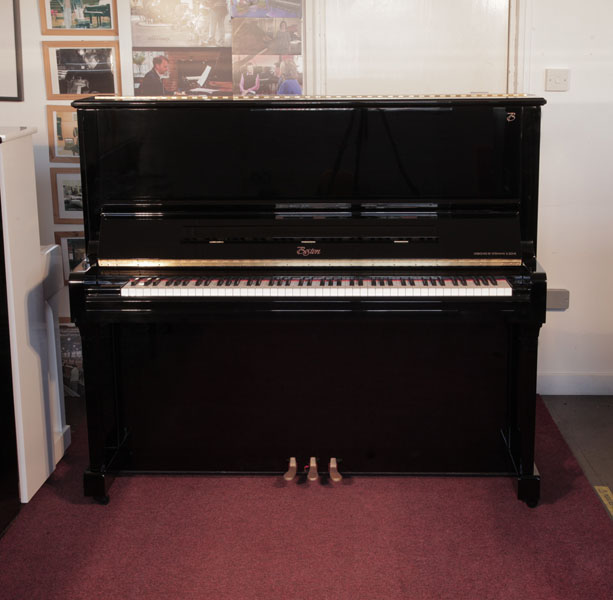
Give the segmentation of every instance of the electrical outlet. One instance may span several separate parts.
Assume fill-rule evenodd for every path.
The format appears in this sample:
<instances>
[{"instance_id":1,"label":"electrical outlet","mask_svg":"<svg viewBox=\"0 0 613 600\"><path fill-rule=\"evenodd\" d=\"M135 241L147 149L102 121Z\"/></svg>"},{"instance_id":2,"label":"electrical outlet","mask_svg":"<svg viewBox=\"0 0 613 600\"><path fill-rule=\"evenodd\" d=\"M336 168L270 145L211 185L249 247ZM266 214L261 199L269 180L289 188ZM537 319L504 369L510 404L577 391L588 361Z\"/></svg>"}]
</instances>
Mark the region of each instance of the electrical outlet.
<instances>
[{"instance_id":1,"label":"electrical outlet","mask_svg":"<svg viewBox=\"0 0 613 600\"><path fill-rule=\"evenodd\" d=\"M568 91L570 82L570 69L546 69L546 74L545 91Z\"/></svg>"}]
</instances>

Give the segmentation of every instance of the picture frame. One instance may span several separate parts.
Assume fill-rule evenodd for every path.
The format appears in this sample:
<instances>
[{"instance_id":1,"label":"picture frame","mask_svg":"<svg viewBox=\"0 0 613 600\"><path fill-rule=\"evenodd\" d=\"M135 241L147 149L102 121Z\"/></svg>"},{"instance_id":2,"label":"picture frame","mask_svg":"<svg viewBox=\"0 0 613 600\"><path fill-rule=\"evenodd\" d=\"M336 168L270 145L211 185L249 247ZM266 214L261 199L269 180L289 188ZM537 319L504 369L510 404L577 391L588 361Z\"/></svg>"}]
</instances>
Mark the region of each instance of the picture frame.
<instances>
[{"instance_id":1,"label":"picture frame","mask_svg":"<svg viewBox=\"0 0 613 600\"><path fill-rule=\"evenodd\" d=\"M64 0L64 12L56 10L57 2L53 0L39 0L41 27L42 35L68 35L75 34L81 36L98 36L105 35L118 36L117 15L117 7L116 0L92 0L84 7L82 0Z\"/></svg>"},{"instance_id":2,"label":"picture frame","mask_svg":"<svg viewBox=\"0 0 613 600\"><path fill-rule=\"evenodd\" d=\"M19 0L0 0L0 14L2 18L0 22L0 55L2 59L0 63L0 101L23 101L23 78L21 45Z\"/></svg>"},{"instance_id":3,"label":"picture frame","mask_svg":"<svg viewBox=\"0 0 613 600\"><path fill-rule=\"evenodd\" d=\"M80 159L79 157L78 134L78 123L76 119L77 111L68 105L47 105L47 122L48 134L49 156L51 162L72 163L78 163ZM67 142L72 139L72 143Z\"/></svg>"},{"instance_id":4,"label":"picture frame","mask_svg":"<svg viewBox=\"0 0 613 600\"><path fill-rule=\"evenodd\" d=\"M46 41L42 41L47 99L71 100L100 95L121 95L121 82L119 48L119 41Z\"/></svg>"},{"instance_id":5,"label":"picture frame","mask_svg":"<svg viewBox=\"0 0 613 600\"><path fill-rule=\"evenodd\" d=\"M83 231L55 231L55 243L60 246L63 266L64 284L67 285L69 277L70 271L76 267L85 257L85 240Z\"/></svg>"},{"instance_id":6,"label":"picture frame","mask_svg":"<svg viewBox=\"0 0 613 600\"><path fill-rule=\"evenodd\" d=\"M80 169L74 168L51 168L50 172L53 206L53 216L55 224L83 224L83 208Z\"/></svg>"}]
</instances>

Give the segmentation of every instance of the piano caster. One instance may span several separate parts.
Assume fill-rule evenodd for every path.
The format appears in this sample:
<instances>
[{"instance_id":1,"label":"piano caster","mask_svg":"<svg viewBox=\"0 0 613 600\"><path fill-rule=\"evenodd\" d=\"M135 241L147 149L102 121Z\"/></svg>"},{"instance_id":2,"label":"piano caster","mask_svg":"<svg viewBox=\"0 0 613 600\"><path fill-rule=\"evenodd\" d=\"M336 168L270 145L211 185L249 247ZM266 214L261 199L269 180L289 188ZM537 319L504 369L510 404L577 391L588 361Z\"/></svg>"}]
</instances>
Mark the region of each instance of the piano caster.
<instances>
[{"instance_id":1,"label":"piano caster","mask_svg":"<svg viewBox=\"0 0 613 600\"><path fill-rule=\"evenodd\" d=\"M97 504L104 505L108 505L110 500L109 495L105 495L101 496L94 496L93 499Z\"/></svg>"},{"instance_id":2,"label":"piano caster","mask_svg":"<svg viewBox=\"0 0 613 600\"><path fill-rule=\"evenodd\" d=\"M297 470L297 462L295 457L291 457L289 461L289 467L283 476L284 480L288 481L292 481L296 476Z\"/></svg>"},{"instance_id":3,"label":"piano caster","mask_svg":"<svg viewBox=\"0 0 613 600\"><path fill-rule=\"evenodd\" d=\"M343 479L342 475L338 471L337 459L335 457L331 457L329 464L329 473L330 479L334 482L339 482Z\"/></svg>"},{"instance_id":4,"label":"piano caster","mask_svg":"<svg viewBox=\"0 0 613 600\"><path fill-rule=\"evenodd\" d=\"M317 470L317 461L316 457L311 457L308 469L308 473L307 477L308 481L313 482L317 481L319 476Z\"/></svg>"}]
</instances>

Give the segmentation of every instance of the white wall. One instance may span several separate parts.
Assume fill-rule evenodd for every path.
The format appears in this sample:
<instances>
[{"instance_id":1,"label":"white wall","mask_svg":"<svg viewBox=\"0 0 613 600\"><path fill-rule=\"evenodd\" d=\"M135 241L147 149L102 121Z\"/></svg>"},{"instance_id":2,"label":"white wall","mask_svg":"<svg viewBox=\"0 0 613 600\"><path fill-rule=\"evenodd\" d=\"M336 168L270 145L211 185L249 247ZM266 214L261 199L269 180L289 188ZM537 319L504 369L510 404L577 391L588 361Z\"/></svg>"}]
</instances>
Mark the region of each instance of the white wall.
<instances>
[{"instance_id":1,"label":"white wall","mask_svg":"<svg viewBox=\"0 0 613 600\"><path fill-rule=\"evenodd\" d=\"M528 36L531 59L527 69L529 92L547 97L548 103L543 109L540 183L539 260L546 270L550 287L570 289L570 309L559 313L549 312L540 338L539 391L545 394L613 394L613 162L613 37L611 30L613 19L613 2L609 0L592 0L579 4L574 0L539 0L533 3L528 20L533 24ZM569 92L548 92L544 90L546 68L567 68L571 70Z\"/></svg>"}]
</instances>

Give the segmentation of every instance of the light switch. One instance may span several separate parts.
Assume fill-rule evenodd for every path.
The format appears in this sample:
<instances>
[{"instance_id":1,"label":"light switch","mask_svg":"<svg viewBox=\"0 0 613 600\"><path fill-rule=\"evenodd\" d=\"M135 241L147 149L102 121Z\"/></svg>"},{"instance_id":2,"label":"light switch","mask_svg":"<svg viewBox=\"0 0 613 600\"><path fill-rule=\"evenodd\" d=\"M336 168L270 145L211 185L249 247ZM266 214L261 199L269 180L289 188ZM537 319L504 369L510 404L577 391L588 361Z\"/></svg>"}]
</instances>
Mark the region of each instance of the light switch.
<instances>
[{"instance_id":1,"label":"light switch","mask_svg":"<svg viewBox=\"0 0 613 600\"><path fill-rule=\"evenodd\" d=\"M570 69L546 69L546 74L545 91L568 91L570 82Z\"/></svg>"}]
</instances>

